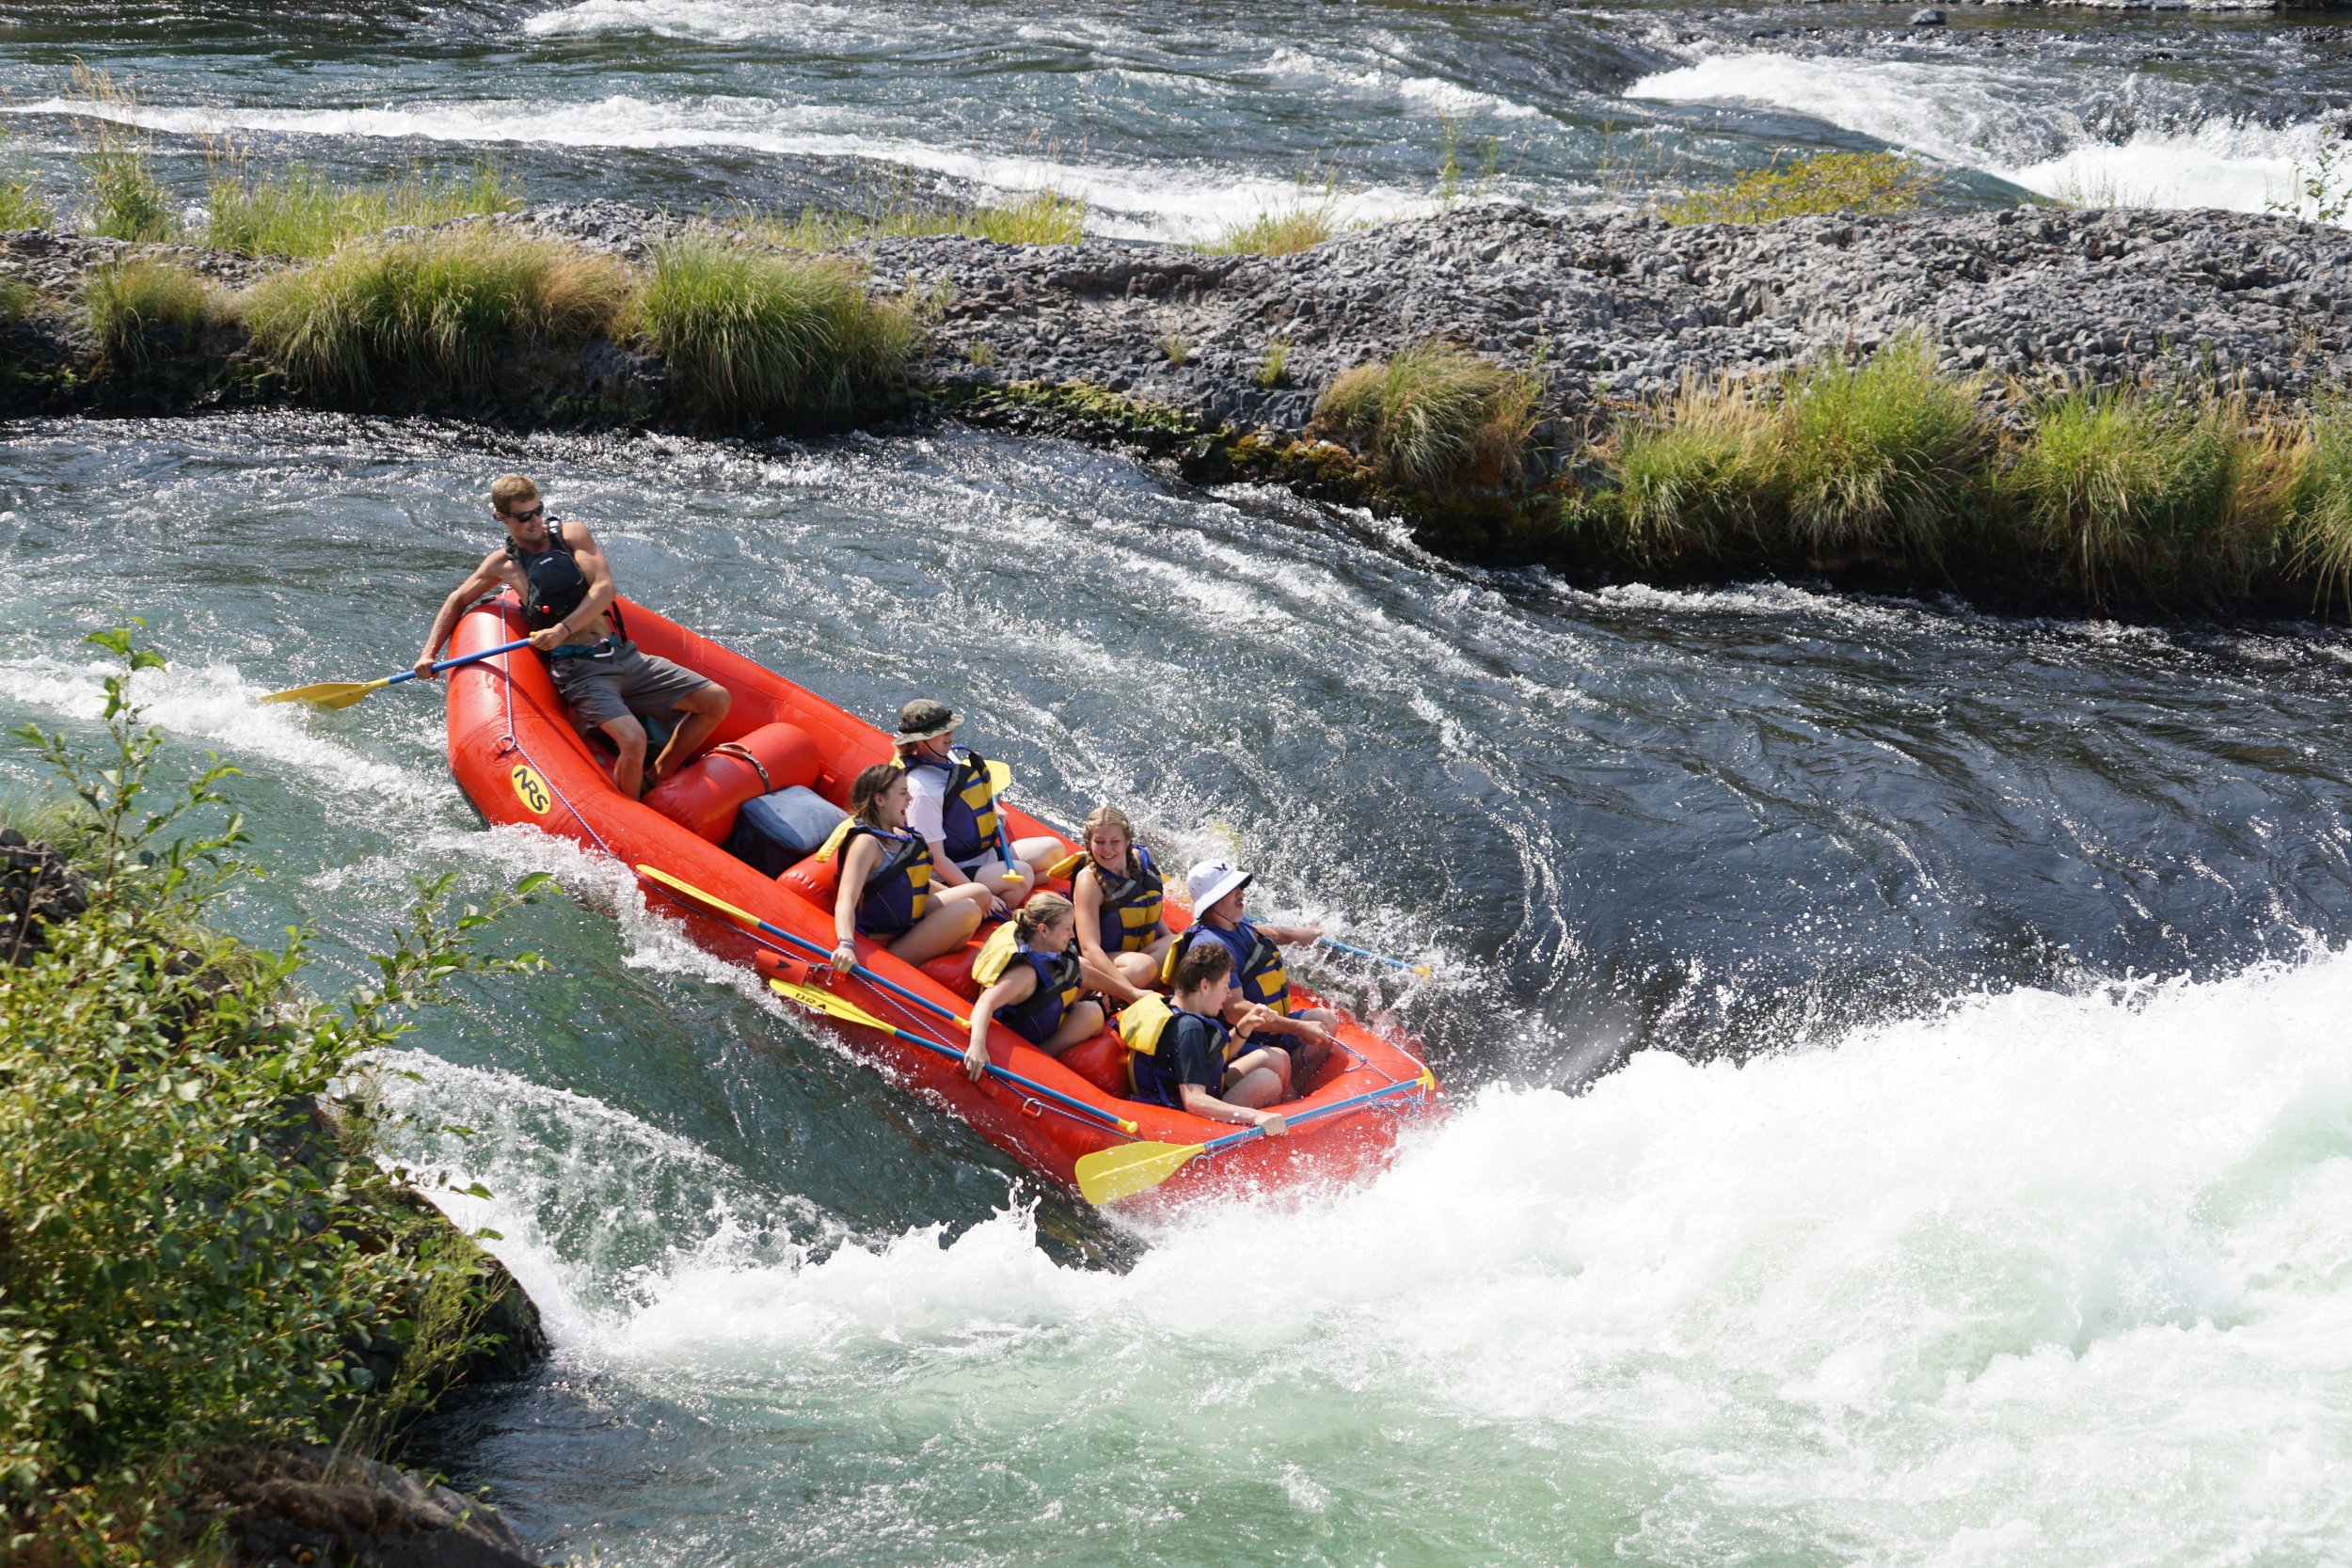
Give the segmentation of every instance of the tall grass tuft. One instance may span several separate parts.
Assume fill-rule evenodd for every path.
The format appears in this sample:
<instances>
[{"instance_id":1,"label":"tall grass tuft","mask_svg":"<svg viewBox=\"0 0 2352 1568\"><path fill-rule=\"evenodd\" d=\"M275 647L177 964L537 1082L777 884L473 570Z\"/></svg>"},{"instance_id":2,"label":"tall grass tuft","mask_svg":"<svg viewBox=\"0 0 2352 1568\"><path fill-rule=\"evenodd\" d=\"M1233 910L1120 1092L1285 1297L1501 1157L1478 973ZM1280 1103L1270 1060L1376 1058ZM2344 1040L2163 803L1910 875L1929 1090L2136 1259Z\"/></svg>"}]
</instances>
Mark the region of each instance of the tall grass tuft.
<instances>
[{"instance_id":1,"label":"tall grass tuft","mask_svg":"<svg viewBox=\"0 0 2352 1568\"><path fill-rule=\"evenodd\" d=\"M2312 609L2324 612L2339 602L2352 615L2352 402L2341 389L2318 400L2309 415L2310 460L2297 507L2291 555L2293 575L2311 582Z\"/></svg>"},{"instance_id":2,"label":"tall grass tuft","mask_svg":"<svg viewBox=\"0 0 2352 1568\"><path fill-rule=\"evenodd\" d=\"M857 268L839 261L763 254L706 237L689 237L659 250L642 303L643 328L681 382L689 399L715 417L736 422L835 420L893 401L903 388L911 362L923 342L923 328L912 309L870 295Z\"/></svg>"},{"instance_id":3,"label":"tall grass tuft","mask_svg":"<svg viewBox=\"0 0 2352 1568\"><path fill-rule=\"evenodd\" d=\"M1979 404L1979 386L1938 374L1933 352L1923 340L1905 339L1884 345L1859 365L1819 364L1797 373L1786 392L1781 481L1788 525L1797 541L1814 556L1864 550L1912 562L1932 562L1967 507L1994 437Z\"/></svg>"},{"instance_id":4,"label":"tall grass tuft","mask_svg":"<svg viewBox=\"0 0 2352 1568\"><path fill-rule=\"evenodd\" d=\"M1335 379L1317 403L1316 422L1321 429L1345 439L1394 475L1431 494L1507 485L1518 478L1534 430L1539 388L1534 376L1504 368L1449 342L1431 341L1408 346L1388 361L1356 367Z\"/></svg>"},{"instance_id":5,"label":"tall grass tuft","mask_svg":"<svg viewBox=\"0 0 2352 1568\"><path fill-rule=\"evenodd\" d=\"M0 232L49 228L55 223L55 214L49 203L39 194L29 166L12 151L0 156ZM9 138L0 132L0 151L8 148Z\"/></svg>"},{"instance_id":6,"label":"tall grass tuft","mask_svg":"<svg viewBox=\"0 0 2352 1568\"><path fill-rule=\"evenodd\" d=\"M81 158L91 186L90 227L95 235L135 243L160 243L175 238L179 227L151 166L151 136L135 124L138 100L131 88L115 81L107 71L75 64L69 94L87 108L75 120L85 144Z\"/></svg>"},{"instance_id":7,"label":"tall grass tuft","mask_svg":"<svg viewBox=\"0 0 2352 1568\"><path fill-rule=\"evenodd\" d=\"M210 187L209 244L246 254L308 259L326 256L346 240L377 233L395 225L433 226L457 219L512 210L519 204L520 193L497 162L485 159L469 170L435 182L413 172L396 181L355 185L337 184L313 169L297 164L258 179L240 165L215 179Z\"/></svg>"},{"instance_id":8,"label":"tall grass tuft","mask_svg":"<svg viewBox=\"0 0 2352 1568\"><path fill-rule=\"evenodd\" d=\"M1871 215L1914 211L1926 202L1931 182L1915 161L1893 154L1823 153L1745 174L1725 185L1692 191L1658 209L1669 224L1729 223L1758 224L1793 216L1851 212Z\"/></svg>"},{"instance_id":9,"label":"tall grass tuft","mask_svg":"<svg viewBox=\"0 0 2352 1568\"><path fill-rule=\"evenodd\" d=\"M361 396L387 387L420 391L482 391L497 386L509 359L532 347L575 347L598 335L618 336L629 324L634 279L620 261L562 245L474 229L403 242L349 245L324 261L265 278L246 294L244 313L256 348L299 384L326 391Z\"/></svg>"},{"instance_id":10,"label":"tall grass tuft","mask_svg":"<svg viewBox=\"0 0 2352 1568\"><path fill-rule=\"evenodd\" d=\"M1724 377L1707 382L1689 377L1674 396L1621 424L1598 452L1615 483L1611 501L1624 546L1637 559L1655 562L1705 561L1729 553L1757 536L1766 515L1778 505L1782 416L1744 387Z\"/></svg>"},{"instance_id":11,"label":"tall grass tuft","mask_svg":"<svg viewBox=\"0 0 2352 1568\"><path fill-rule=\"evenodd\" d=\"M2113 600L2127 589L2160 603L2189 595L2217 605L2237 598L2279 565L2312 487L2316 441L2308 426L2255 416L2241 397L2166 402L2132 388L2071 392L2044 405L2002 478L2026 536L2068 563L2085 595L2099 603Z\"/></svg>"},{"instance_id":12,"label":"tall grass tuft","mask_svg":"<svg viewBox=\"0 0 2352 1568\"><path fill-rule=\"evenodd\" d=\"M145 368L166 355L187 351L214 315L213 293L203 280L182 267L151 260L135 260L123 264L92 269L84 281L82 300L85 322L106 361L121 368Z\"/></svg>"},{"instance_id":13,"label":"tall grass tuft","mask_svg":"<svg viewBox=\"0 0 2352 1568\"><path fill-rule=\"evenodd\" d=\"M835 251L878 239L955 234L1010 245L1066 245L1083 242L1087 201L1046 186L1002 203L965 203L923 198L905 184L870 191L860 203L848 210L807 208L790 218L753 214L739 217L730 227L745 235L773 245L808 251Z\"/></svg>"},{"instance_id":14,"label":"tall grass tuft","mask_svg":"<svg viewBox=\"0 0 2352 1568\"><path fill-rule=\"evenodd\" d=\"M1218 238L1200 247L1209 254L1288 255L1305 251L1336 236L1343 228L1334 202L1328 198L1318 201L1301 201L1286 207L1263 209L1251 218L1230 226Z\"/></svg>"},{"instance_id":15,"label":"tall grass tuft","mask_svg":"<svg viewBox=\"0 0 2352 1568\"><path fill-rule=\"evenodd\" d=\"M0 273L0 328L16 325L29 315L39 298L37 292L28 282L11 274Z\"/></svg>"}]
</instances>

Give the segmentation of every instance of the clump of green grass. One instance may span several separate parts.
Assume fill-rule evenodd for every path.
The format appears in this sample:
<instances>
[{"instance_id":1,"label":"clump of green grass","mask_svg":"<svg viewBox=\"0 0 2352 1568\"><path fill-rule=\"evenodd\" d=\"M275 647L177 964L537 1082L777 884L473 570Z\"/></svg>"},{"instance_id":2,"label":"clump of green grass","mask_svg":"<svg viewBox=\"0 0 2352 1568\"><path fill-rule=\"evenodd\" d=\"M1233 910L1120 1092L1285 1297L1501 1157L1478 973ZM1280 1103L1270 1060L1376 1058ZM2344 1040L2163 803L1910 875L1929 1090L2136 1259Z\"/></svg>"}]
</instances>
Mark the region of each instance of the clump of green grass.
<instances>
[{"instance_id":1,"label":"clump of green grass","mask_svg":"<svg viewBox=\"0 0 2352 1568\"><path fill-rule=\"evenodd\" d=\"M1389 360L1352 368L1335 379L1317 402L1316 427L1354 446L1396 478L1431 494L1507 484L1516 477L1527 455L1535 421L1539 389L1534 376L1506 369L1452 343L1431 341L1408 346Z\"/></svg>"},{"instance_id":2,"label":"clump of green grass","mask_svg":"<svg viewBox=\"0 0 2352 1568\"><path fill-rule=\"evenodd\" d=\"M632 313L634 279L619 261L554 242L470 229L407 241L347 245L326 261L265 278L245 295L244 315L257 350L302 386L359 396L386 387L425 391L482 390L496 387L508 361L533 346L563 348L628 330Z\"/></svg>"},{"instance_id":3,"label":"clump of green grass","mask_svg":"<svg viewBox=\"0 0 2352 1568\"><path fill-rule=\"evenodd\" d=\"M1752 540L1779 494L1781 415L1746 388L1724 377L1704 382L1692 377L1672 397L1623 421L1598 451L1614 483L1606 509L1620 526L1620 546L1637 559L1657 562L1711 559L1730 551L1736 541Z\"/></svg>"},{"instance_id":4,"label":"clump of green grass","mask_svg":"<svg viewBox=\"0 0 2352 1568\"><path fill-rule=\"evenodd\" d=\"M49 203L39 194L29 168L13 151L0 157L0 232L50 228L56 216ZM9 139L5 133L0 133L0 150L8 148Z\"/></svg>"},{"instance_id":5,"label":"clump of green grass","mask_svg":"<svg viewBox=\"0 0 2352 1568\"><path fill-rule=\"evenodd\" d=\"M1158 340L1157 347L1170 365L1181 368L1189 362L1195 345L1190 338L1179 331L1171 331Z\"/></svg>"},{"instance_id":6,"label":"clump of green grass","mask_svg":"<svg viewBox=\"0 0 2352 1568\"><path fill-rule=\"evenodd\" d=\"M11 274L0 273L0 327L13 326L25 319L37 303L39 295L28 282Z\"/></svg>"},{"instance_id":7,"label":"clump of green grass","mask_svg":"<svg viewBox=\"0 0 2352 1568\"><path fill-rule=\"evenodd\" d=\"M1798 542L1814 556L1859 550L1914 562L1932 562L1966 508L1993 438L1976 384L1938 374L1933 351L1923 340L1906 338L1883 346L1857 366L1826 361L1798 372L1786 392L1781 460L1788 523Z\"/></svg>"},{"instance_id":8,"label":"clump of green grass","mask_svg":"<svg viewBox=\"0 0 2352 1568\"><path fill-rule=\"evenodd\" d=\"M1272 388L1284 384L1288 375L1288 358L1294 345L1291 340L1277 336L1268 339L1255 377L1262 388Z\"/></svg>"},{"instance_id":9,"label":"clump of green grass","mask_svg":"<svg viewBox=\"0 0 2352 1568\"><path fill-rule=\"evenodd\" d=\"M2298 512L2310 490L2316 445L2304 424L2254 416L2242 397L2165 400L2129 388L2066 393L2040 409L2031 436L2017 447L2002 478L2026 537L2068 563L2087 598L2106 603L2126 587L2161 603L2185 594L2217 604L2240 598L2291 546Z\"/></svg>"},{"instance_id":10,"label":"clump of green grass","mask_svg":"<svg viewBox=\"0 0 2352 1568\"><path fill-rule=\"evenodd\" d=\"M738 421L840 420L898 396L924 336L921 325L904 305L873 298L857 268L837 261L763 254L705 237L690 237L660 249L641 304L644 332L676 374L690 401L719 418Z\"/></svg>"},{"instance_id":11,"label":"clump of green grass","mask_svg":"<svg viewBox=\"0 0 2352 1568\"><path fill-rule=\"evenodd\" d=\"M135 260L122 264L92 269L84 281L82 302L85 320L105 360L119 367L144 368L165 355L189 350L215 314L214 295L207 283L183 267L153 260Z\"/></svg>"},{"instance_id":12,"label":"clump of green grass","mask_svg":"<svg viewBox=\"0 0 2352 1568\"><path fill-rule=\"evenodd\" d=\"M2310 412L2308 426L2310 457L2297 504L2291 551L2291 571L2312 584L2313 609L2323 610L2340 599L2352 613L2352 402L2340 390L2320 397Z\"/></svg>"},{"instance_id":13,"label":"clump of green grass","mask_svg":"<svg viewBox=\"0 0 2352 1568\"><path fill-rule=\"evenodd\" d=\"M352 185L339 184L306 166L294 165L260 179L239 166L213 181L210 191L209 244L250 255L273 255L302 259L324 257L347 240L404 225L425 227L512 210L519 204L519 192L496 161L485 160L469 170L435 182L414 173L390 182Z\"/></svg>"},{"instance_id":14,"label":"clump of green grass","mask_svg":"<svg viewBox=\"0 0 2352 1568\"><path fill-rule=\"evenodd\" d=\"M135 92L104 71L76 63L69 94L88 108L75 122L85 143L81 157L91 189L90 228L95 235L135 243L160 243L175 238L179 227L151 166L151 136L133 123L138 104Z\"/></svg>"},{"instance_id":15,"label":"clump of green grass","mask_svg":"<svg viewBox=\"0 0 2352 1568\"><path fill-rule=\"evenodd\" d=\"M1931 182L1914 160L1893 154L1823 153L1752 172L1722 186L1692 191L1660 208L1660 214L1672 224L1725 223L1756 224L1793 216L1848 212L1877 215L1915 210L1924 204Z\"/></svg>"},{"instance_id":16,"label":"clump of green grass","mask_svg":"<svg viewBox=\"0 0 2352 1568\"><path fill-rule=\"evenodd\" d=\"M791 218L748 214L730 227L764 243L810 251L836 251L879 239L955 234L1006 244L1033 245L1078 244L1084 239L1087 202L1047 186L1002 203L965 203L922 198L904 185L871 194L862 204L846 210L806 208Z\"/></svg>"},{"instance_id":17,"label":"clump of green grass","mask_svg":"<svg viewBox=\"0 0 2352 1568\"><path fill-rule=\"evenodd\" d=\"M1218 238L1201 246L1202 251L1213 254L1288 255L1305 251L1332 238L1343 229L1334 202L1326 199L1318 201L1300 201L1285 207L1263 209L1251 218L1231 225Z\"/></svg>"}]
</instances>

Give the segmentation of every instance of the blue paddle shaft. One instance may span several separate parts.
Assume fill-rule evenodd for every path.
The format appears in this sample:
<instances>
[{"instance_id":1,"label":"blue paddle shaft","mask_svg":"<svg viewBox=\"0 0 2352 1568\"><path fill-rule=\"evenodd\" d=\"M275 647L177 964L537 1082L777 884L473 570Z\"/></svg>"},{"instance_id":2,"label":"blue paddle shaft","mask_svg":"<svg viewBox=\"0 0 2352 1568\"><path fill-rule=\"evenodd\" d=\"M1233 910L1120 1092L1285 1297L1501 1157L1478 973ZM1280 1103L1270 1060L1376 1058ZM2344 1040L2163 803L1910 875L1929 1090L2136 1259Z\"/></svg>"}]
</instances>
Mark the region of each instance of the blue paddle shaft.
<instances>
[{"instance_id":1,"label":"blue paddle shaft","mask_svg":"<svg viewBox=\"0 0 2352 1568\"><path fill-rule=\"evenodd\" d=\"M469 664L520 649L529 645L530 640L525 638L487 650L435 662L430 668L437 673L449 669ZM387 681L388 686L418 678L418 673L413 668L389 677Z\"/></svg>"},{"instance_id":2,"label":"blue paddle shaft","mask_svg":"<svg viewBox=\"0 0 2352 1568\"><path fill-rule=\"evenodd\" d=\"M986 1071L1008 1083L1076 1110L1108 1126L1118 1127L1120 1119L1092 1105L1020 1076L991 1063ZM959 1022L954 1012L886 979L863 965L854 965L851 972L869 982L953 1023ZM830 959L829 951L761 918L753 916L760 930L818 957ZM898 1036L961 1062L962 1051L893 1028Z\"/></svg>"},{"instance_id":3,"label":"blue paddle shaft","mask_svg":"<svg viewBox=\"0 0 2352 1568\"><path fill-rule=\"evenodd\" d=\"M1373 951L1326 936L1318 939L1319 944L1341 953L1378 962L1401 970L1410 970L1413 966L1405 960Z\"/></svg>"},{"instance_id":4,"label":"blue paddle shaft","mask_svg":"<svg viewBox=\"0 0 2352 1568\"><path fill-rule=\"evenodd\" d=\"M1298 1126L1422 1085L1422 1081L1416 1078L1361 1094L1296 1115L1283 1117L1288 1127ZM1203 1147L1202 1153L1213 1154L1250 1139L1268 1135L1259 1127L1253 1127L1214 1139Z\"/></svg>"}]
</instances>

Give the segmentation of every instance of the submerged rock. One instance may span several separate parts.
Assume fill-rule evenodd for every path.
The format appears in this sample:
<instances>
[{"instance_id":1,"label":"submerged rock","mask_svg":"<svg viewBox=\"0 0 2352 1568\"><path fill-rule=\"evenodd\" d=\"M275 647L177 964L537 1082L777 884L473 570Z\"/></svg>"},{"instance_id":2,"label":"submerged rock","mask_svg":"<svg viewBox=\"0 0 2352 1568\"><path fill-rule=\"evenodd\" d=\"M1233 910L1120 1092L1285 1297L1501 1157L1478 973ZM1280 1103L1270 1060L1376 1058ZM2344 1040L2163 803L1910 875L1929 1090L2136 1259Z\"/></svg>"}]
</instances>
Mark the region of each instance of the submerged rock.
<instances>
[{"instance_id":1,"label":"submerged rock","mask_svg":"<svg viewBox=\"0 0 2352 1568\"><path fill-rule=\"evenodd\" d=\"M226 1560L257 1568L536 1568L537 1561L503 1518L486 1505L384 1464L318 1448L255 1450L207 1462L193 1479L192 1513L217 1527Z\"/></svg>"}]
</instances>

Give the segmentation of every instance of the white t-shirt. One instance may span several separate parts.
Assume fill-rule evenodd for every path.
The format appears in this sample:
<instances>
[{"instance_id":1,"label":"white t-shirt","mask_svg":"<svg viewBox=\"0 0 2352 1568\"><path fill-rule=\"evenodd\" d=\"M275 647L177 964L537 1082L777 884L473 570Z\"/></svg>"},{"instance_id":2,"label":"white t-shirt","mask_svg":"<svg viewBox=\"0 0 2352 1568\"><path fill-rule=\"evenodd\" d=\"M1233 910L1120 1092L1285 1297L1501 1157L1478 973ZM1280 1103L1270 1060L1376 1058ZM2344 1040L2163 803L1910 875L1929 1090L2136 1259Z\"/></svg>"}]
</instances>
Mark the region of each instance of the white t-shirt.
<instances>
[{"instance_id":1,"label":"white t-shirt","mask_svg":"<svg viewBox=\"0 0 2352 1568\"><path fill-rule=\"evenodd\" d=\"M911 798L907 820L908 828L927 845L944 840L944 802L947 774L935 768L925 767L910 770L908 780Z\"/></svg>"}]
</instances>

